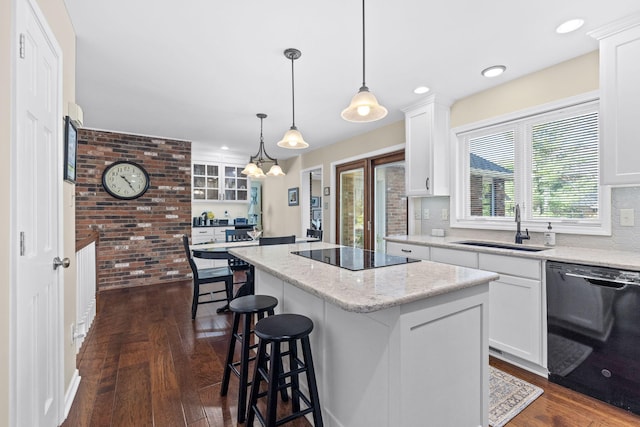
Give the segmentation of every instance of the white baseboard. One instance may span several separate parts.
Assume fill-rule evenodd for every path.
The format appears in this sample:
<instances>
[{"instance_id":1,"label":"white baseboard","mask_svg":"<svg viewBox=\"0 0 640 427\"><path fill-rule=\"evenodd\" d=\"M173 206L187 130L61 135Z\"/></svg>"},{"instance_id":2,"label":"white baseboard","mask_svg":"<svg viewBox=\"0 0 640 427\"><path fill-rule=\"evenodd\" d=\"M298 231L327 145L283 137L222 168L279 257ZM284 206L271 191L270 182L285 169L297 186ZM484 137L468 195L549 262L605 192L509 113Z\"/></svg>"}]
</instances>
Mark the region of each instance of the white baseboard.
<instances>
[{"instance_id":1,"label":"white baseboard","mask_svg":"<svg viewBox=\"0 0 640 427\"><path fill-rule=\"evenodd\" d=\"M61 423L66 419L69 413L76 394L80 385L81 377L77 368L73 374L72 378L66 391L64 401L64 415Z\"/></svg>"}]
</instances>

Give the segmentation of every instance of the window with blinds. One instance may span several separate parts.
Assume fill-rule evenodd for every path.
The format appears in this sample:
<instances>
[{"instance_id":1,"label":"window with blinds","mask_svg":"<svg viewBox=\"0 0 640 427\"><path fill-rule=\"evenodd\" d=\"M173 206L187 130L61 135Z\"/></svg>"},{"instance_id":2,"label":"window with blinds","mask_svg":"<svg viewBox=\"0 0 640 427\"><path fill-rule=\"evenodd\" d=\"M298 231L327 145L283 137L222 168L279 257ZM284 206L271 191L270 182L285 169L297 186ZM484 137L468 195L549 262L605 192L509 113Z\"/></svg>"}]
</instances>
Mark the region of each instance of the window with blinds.
<instances>
[{"instance_id":1,"label":"window with blinds","mask_svg":"<svg viewBox=\"0 0 640 427\"><path fill-rule=\"evenodd\" d=\"M492 217L512 216L514 211L514 156L515 130L510 130L469 138L469 212L471 216Z\"/></svg>"},{"instance_id":2,"label":"window with blinds","mask_svg":"<svg viewBox=\"0 0 640 427\"><path fill-rule=\"evenodd\" d=\"M599 185L599 155L598 102L592 100L581 104L529 114L525 117L502 121L458 133L458 142L455 191L452 195L452 213L455 209L452 225L472 228L511 229L516 204L520 205L522 219L534 230L544 230L549 221L566 231L574 228L580 232L606 233L610 216L610 207L604 205L609 189Z\"/></svg>"},{"instance_id":3,"label":"window with blinds","mask_svg":"<svg viewBox=\"0 0 640 427\"><path fill-rule=\"evenodd\" d=\"M559 120L550 121L532 125L531 130L532 158L532 218L598 218L598 188L599 184L598 161L598 115L596 111Z\"/></svg>"}]
</instances>

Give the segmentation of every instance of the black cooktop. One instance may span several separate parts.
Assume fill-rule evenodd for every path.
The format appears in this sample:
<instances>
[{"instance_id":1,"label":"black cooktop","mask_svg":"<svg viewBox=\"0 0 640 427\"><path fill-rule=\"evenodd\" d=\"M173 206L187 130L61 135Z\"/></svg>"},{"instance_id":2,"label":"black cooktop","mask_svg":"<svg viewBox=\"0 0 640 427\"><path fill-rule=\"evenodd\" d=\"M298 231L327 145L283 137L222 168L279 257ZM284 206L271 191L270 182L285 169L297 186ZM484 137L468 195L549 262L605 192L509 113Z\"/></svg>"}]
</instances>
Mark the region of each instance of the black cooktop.
<instances>
[{"instance_id":1,"label":"black cooktop","mask_svg":"<svg viewBox=\"0 0 640 427\"><path fill-rule=\"evenodd\" d=\"M296 251L291 253L307 258L354 271L409 263L412 262L418 262L421 260L404 257L391 255L373 251L349 247L342 247L338 248L319 249Z\"/></svg>"}]
</instances>

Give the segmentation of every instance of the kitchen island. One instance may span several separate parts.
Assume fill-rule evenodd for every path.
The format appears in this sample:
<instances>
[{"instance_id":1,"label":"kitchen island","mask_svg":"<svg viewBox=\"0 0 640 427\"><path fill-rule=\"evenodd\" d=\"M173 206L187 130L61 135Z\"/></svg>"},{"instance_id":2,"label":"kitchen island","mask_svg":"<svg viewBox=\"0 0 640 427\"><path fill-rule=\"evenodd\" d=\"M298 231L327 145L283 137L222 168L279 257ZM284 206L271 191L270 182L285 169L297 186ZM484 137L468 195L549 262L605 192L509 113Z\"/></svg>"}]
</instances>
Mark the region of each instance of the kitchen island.
<instances>
[{"instance_id":1,"label":"kitchen island","mask_svg":"<svg viewBox=\"0 0 640 427\"><path fill-rule=\"evenodd\" d=\"M255 293L275 296L279 301L276 312L300 313L311 318L315 326L311 339L325 425L346 427L367 426L486 426L488 418L488 283L498 278L498 274L425 261L354 271L295 255L292 251L338 247L332 244L315 242L285 245L232 248L230 253L254 265L256 270Z\"/></svg>"}]
</instances>

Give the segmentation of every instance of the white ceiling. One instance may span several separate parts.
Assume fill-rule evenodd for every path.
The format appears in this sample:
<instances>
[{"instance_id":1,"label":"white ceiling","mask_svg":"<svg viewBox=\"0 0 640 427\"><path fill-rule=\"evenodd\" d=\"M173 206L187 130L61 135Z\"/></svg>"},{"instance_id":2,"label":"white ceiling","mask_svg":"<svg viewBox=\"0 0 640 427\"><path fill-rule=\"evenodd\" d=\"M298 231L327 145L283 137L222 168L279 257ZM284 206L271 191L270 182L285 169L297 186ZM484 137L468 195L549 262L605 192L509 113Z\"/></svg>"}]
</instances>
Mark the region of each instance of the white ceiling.
<instances>
[{"instance_id":1,"label":"white ceiling","mask_svg":"<svg viewBox=\"0 0 640 427\"><path fill-rule=\"evenodd\" d=\"M361 0L330 0L320 1L286 0L267 1L251 0L222 1L202 0L115 0L105 1L65 0L77 37L76 101L84 110L85 127L205 142L215 150L226 144L231 152L249 156L258 150L260 124L255 114L265 112L264 135L267 153L282 160L302 153L274 146L291 124L291 63L282 52L291 46L303 52L295 64L296 125L310 145L306 152L402 119L401 109L425 96L412 93L415 86L424 85L455 100L596 49L598 45L586 32L640 9L639 0L394 0L368 0L366 4L366 84L390 113L384 120L367 124L345 123L339 115L362 84ZM586 24L574 34L557 35L554 30L561 22L574 17L584 18ZM507 72L498 78L486 79L479 71L493 64L506 64Z\"/></svg>"}]
</instances>

